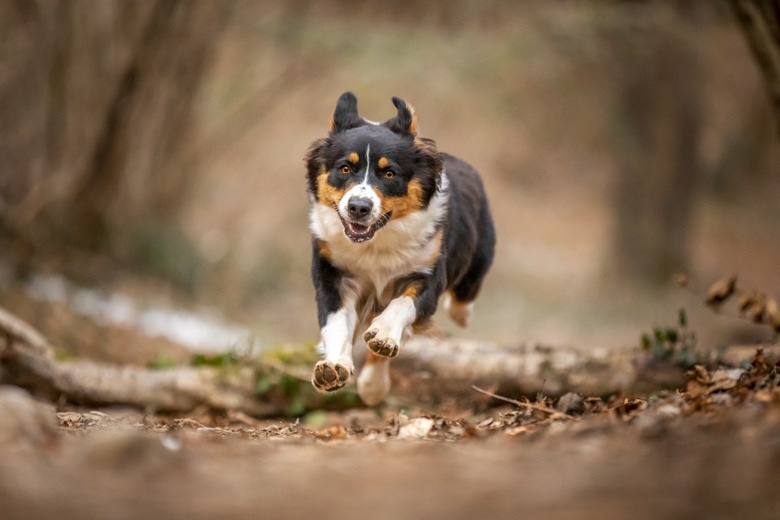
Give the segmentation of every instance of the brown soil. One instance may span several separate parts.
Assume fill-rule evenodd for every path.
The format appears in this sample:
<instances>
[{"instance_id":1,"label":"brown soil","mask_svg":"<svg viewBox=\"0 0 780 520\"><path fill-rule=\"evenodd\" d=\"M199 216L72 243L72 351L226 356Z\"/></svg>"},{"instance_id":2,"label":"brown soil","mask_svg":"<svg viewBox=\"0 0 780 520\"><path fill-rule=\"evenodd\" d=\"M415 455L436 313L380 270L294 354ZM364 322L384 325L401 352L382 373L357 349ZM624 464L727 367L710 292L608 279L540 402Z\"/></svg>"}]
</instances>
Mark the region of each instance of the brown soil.
<instances>
[{"instance_id":1,"label":"brown soil","mask_svg":"<svg viewBox=\"0 0 780 520\"><path fill-rule=\"evenodd\" d=\"M299 420L259 421L245 415L196 413L181 417L151 416L125 409L60 409L36 402L20 389L0 386L0 496L5 518L247 518L251 517L494 518L538 517L553 518L775 518L779 499L774 478L780 455L780 376L757 357L752 368L739 374L698 369L690 372L686 391L661 393L644 399L584 399L570 395L555 402L544 398L474 414L468 412L442 417L429 412L359 409L320 416L316 424L303 425Z\"/></svg>"}]
</instances>

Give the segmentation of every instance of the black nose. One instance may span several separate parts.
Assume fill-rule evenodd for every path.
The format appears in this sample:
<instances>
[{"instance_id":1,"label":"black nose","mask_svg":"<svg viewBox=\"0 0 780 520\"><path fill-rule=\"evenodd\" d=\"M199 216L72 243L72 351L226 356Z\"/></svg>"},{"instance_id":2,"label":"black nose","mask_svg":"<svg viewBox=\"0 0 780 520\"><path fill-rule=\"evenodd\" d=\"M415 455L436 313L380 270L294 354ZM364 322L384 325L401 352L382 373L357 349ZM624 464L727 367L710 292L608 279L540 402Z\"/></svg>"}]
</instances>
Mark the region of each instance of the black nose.
<instances>
[{"instance_id":1,"label":"black nose","mask_svg":"<svg viewBox=\"0 0 780 520\"><path fill-rule=\"evenodd\" d=\"M359 197L352 197L348 204L348 211L351 218L358 220L366 217L371 212L373 204L370 199Z\"/></svg>"}]
</instances>

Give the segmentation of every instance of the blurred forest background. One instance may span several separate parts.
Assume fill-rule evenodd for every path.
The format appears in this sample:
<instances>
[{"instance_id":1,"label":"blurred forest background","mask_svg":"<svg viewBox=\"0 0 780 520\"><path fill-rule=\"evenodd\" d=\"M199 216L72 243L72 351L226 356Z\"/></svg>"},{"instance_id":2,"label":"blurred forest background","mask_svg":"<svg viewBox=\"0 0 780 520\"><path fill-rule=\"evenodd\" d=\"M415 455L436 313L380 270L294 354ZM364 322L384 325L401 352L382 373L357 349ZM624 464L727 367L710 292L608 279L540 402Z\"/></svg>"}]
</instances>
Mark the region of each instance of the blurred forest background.
<instances>
[{"instance_id":1,"label":"blurred forest background","mask_svg":"<svg viewBox=\"0 0 780 520\"><path fill-rule=\"evenodd\" d=\"M226 319L250 326L263 342L305 342L317 338L316 315L309 275L310 249L302 157L310 142L326 134L337 97L347 89L357 94L361 115L379 121L393 116L390 96L401 96L416 107L422 135L436 139L440 149L470 161L484 176L498 230L497 259L477 306L473 328L458 335L505 343L531 341L577 345L636 344L640 328L675 318L679 306L687 307L696 321L701 303L669 282L673 273L682 270L703 287L726 274L738 273L743 285L780 294L780 142L768 90L732 7L740 1L568 1L454 0L445 2L261 1L174 1L8 0L0 3L0 253L2 288L12 286L32 273L61 273L80 284L168 299L179 305L217 307ZM718 330L720 340L767 335L767 331L709 316L703 326ZM443 317L438 325L454 330Z\"/></svg>"}]
</instances>

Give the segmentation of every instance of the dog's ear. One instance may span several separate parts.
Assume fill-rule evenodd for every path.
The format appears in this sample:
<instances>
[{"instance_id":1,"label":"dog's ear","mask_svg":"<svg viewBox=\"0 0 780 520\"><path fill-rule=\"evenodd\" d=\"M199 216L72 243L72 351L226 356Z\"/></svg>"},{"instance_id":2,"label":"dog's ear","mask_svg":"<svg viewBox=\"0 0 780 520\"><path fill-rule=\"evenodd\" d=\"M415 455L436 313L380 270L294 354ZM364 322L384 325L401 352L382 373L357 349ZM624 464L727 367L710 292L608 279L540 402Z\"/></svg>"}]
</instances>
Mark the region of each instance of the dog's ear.
<instances>
[{"instance_id":1,"label":"dog's ear","mask_svg":"<svg viewBox=\"0 0 780 520\"><path fill-rule=\"evenodd\" d=\"M350 92L346 92L341 95L339 99L331 121L331 130L335 132L340 132L358 126L360 119L357 108L357 98Z\"/></svg>"},{"instance_id":2,"label":"dog's ear","mask_svg":"<svg viewBox=\"0 0 780 520\"><path fill-rule=\"evenodd\" d=\"M406 133L415 134L417 130L417 118L415 114L414 108L403 100L397 97L393 97L392 101L398 111L396 116L385 123L386 126L391 130L398 133Z\"/></svg>"}]
</instances>

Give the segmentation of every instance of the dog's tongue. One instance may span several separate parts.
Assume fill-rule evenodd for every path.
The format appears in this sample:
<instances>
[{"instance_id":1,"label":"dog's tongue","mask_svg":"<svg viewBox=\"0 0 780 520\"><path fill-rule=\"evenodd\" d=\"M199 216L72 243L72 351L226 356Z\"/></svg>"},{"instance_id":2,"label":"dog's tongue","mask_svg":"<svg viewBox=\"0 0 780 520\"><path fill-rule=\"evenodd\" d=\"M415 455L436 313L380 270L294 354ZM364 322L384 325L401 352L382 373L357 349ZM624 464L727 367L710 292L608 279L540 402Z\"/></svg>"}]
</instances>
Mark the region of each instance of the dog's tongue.
<instances>
[{"instance_id":1,"label":"dog's tongue","mask_svg":"<svg viewBox=\"0 0 780 520\"><path fill-rule=\"evenodd\" d=\"M361 242L370 239L373 235L373 230L371 226L367 226L356 223L350 222L346 222L346 234L352 241L357 242Z\"/></svg>"},{"instance_id":2,"label":"dog's tongue","mask_svg":"<svg viewBox=\"0 0 780 520\"><path fill-rule=\"evenodd\" d=\"M349 221L345 219L341 219L344 226L344 231L347 237L352 241L357 243L364 242L372 239L377 230L384 226L391 219L392 212L389 212L370 225L365 225Z\"/></svg>"},{"instance_id":3,"label":"dog's tongue","mask_svg":"<svg viewBox=\"0 0 780 520\"><path fill-rule=\"evenodd\" d=\"M357 234L365 234L368 232L369 228L368 226L360 225L362 224L352 223L348 223L351 232Z\"/></svg>"}]
</instances>

